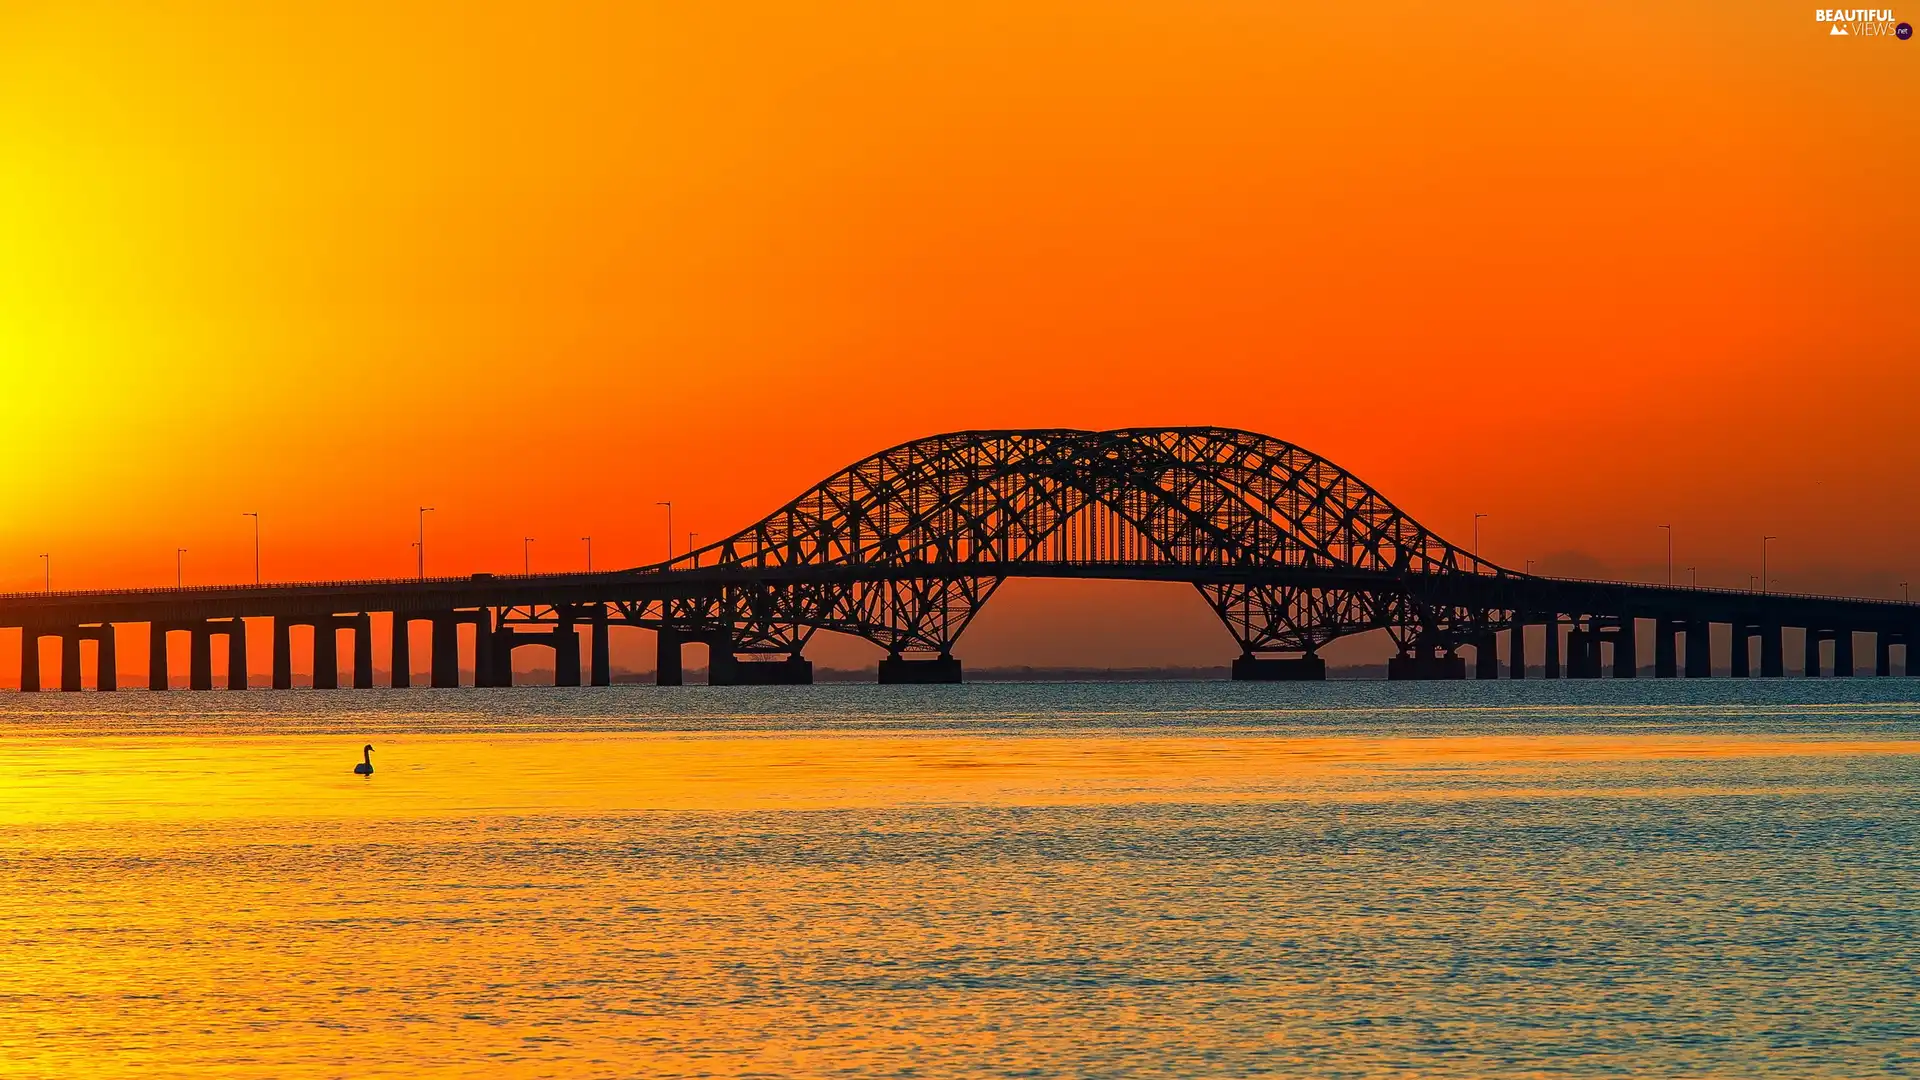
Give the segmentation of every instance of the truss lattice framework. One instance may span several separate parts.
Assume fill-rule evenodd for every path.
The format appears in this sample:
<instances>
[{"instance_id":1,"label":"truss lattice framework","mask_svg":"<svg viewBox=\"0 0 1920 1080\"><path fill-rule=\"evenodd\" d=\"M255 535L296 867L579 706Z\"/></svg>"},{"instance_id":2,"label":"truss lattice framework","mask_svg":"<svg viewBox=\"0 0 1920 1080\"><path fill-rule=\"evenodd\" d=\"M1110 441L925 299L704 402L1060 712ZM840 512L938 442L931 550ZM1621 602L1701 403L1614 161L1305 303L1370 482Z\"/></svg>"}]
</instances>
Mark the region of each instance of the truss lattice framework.
<instances>
[{"instance_id":1,"label":"truss lattice framework","mask_svg":"<svg viewBox=\"0 0 1920 1080\"><path fill-rule=\"evenodd\" d=\"M1366 572L1411 580L1437 575L1510 573L1440 538L1348 471L1298 446L1260 434L1216 427L1094 431L1059 429L956 432L904 443L848 466L745 530L651 570L730 568L762 572L753 584L724 586L711 596L622 606L623 618L640 624L727 628L738 652L796 652L819 629L861 635L897 655L908 652L947 653L1001 580L1048 565L1132 567L1166 576L1167 568ZM1196 582L1244 651L1312 651L1334 637L1385 626L1407 647L1419 642L1450 643L1504 617L1502 613L1437 607L1396 591ZM798 580L799 568L841 568L846 574Z\"/></svg>"}]
</instances>

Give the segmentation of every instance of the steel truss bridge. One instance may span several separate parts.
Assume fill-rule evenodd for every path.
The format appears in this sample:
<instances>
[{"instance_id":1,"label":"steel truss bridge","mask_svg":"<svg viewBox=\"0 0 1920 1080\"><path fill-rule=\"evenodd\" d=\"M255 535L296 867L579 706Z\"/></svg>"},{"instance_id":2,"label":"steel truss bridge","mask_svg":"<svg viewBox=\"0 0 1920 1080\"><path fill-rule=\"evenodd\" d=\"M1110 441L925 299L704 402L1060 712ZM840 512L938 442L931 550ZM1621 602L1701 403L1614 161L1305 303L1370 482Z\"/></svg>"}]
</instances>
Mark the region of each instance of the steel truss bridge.
<instances>
[{"instance_id":1,"label":"steel truss bridge","mask_svg":"<svg viewBox=\"0 0 1920 1080\"><path fill-rule=\"evenodd\" d=\"M1502 638L1511 677L1526 676L1528 638L1538 640L1546 678L1638 674L1637 624L1651 621L1656 676L1713 674L1713 624L1729 627L1726 669L1736 676L1784 674L1783 629L1803 630L1806 673L1854 674L1856 636L1871 634L1875 674L1891 675L1896 649L1907 674L1920 673L1913 644L1920 631L1920 604L1552 578L1512 572L1447 542L1351 473L1302 447L1256 433L1222 428L1146 428L1099 431L1055 429L956 432L902 444L854 463L738 533L664 563L617 572L25 594L0 597L0 627L22 627L22 688L40 688L39 640L62 639L61 687L82 688L81 642L96 641L96 688L114 688L117 625L150 623L150 688L169 686L166 639L174 631L191 636L189 686L211 689L213 638L225 637L230 689L247 687L247 619L272 619L273 686L292 686L291 626L313 627L315 687L339 686L338 629L352 630L352 685L373 685L373 613L389 613L392 685L410 683L409 624L432 623L432 685L460 684L462 625L471 625L471 665L477 685L511 685L511 652L526 644L552 649L559 685L581 684L581 630L588 631L590 682L610 683L609 627L639 626L658 633L658 682L679 684L684 643L708 646L710 683L771 684L811 682L805 646L820 631L858 636L882 648L881 682L959 682L956 645L976 614L1006 579L1025 577L1166 581L1192 584L1238 646L1235 679L1323 679L1322 647L1341 637L1384 629L1396 646L1390 678L1465 678L1469 651L1477 678L1499 677Z\"/></svg>"}]
</instances>

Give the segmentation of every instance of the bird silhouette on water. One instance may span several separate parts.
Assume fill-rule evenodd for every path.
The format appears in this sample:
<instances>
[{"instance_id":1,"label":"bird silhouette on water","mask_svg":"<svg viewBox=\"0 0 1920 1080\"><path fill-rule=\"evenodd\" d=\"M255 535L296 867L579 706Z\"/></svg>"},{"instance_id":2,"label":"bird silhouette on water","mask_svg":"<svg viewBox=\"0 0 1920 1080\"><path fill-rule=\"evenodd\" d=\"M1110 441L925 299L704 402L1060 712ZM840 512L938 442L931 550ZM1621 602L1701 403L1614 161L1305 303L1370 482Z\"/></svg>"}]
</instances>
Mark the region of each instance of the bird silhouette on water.
<instances>
[{"instance_id":1,"label":"bird silhouette on water","mask_svg":"<svg viewBox=\"0 0 1920 1080\"><path fill-rule=\"evenodd\" d=\"M355 765L353 769L354 774L361 776L370 776L374 773L370 758L373 747L369 744L363 748L363 762Z\"/></svg>"}]
</instances>

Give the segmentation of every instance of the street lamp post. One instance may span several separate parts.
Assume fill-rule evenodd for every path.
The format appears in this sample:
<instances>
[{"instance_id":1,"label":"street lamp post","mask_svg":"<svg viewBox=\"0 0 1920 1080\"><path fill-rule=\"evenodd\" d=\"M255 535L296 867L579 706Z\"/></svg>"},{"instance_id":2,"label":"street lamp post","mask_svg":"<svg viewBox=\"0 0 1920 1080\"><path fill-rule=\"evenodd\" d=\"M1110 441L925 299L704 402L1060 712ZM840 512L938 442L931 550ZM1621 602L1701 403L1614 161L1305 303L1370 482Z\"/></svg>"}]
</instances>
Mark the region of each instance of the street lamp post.
<instances>
[{"instance_id":1,"label":"street lamp post","mask_svg":"<svg viewBox=\"0 0 1920 1080\"><path fill-rule=\"evenodd\" d=\"M530 575L530 544L536 539L528 536L523 539L523 575Z\"/></svg>"},{"instance_id":2,"label":"street lamp post","mask_svg":"<svg viewBox=\"0 0 1920 1080\"><path fill-rule=\"evenodd\" d=\"M1903 591L1903 599L1907 602L1911 602L1908 582L1902 580L1899 584Z\"/></svg>"},{"instance_id":3,"label":"street lamp post","mask_svg":"<svg viewBox=\"0 0 1920 1080\"><path fill-rule=\"evenodd\" d=\"M1768 591L1768 574L1767 570L1768 548L1768 542L1778 537L1769 535L1763 537L1763 554L1762 571L1760 577L1761 584L1760 592L1764 594Z\"/></svg>"},{"instance_id":4,"label":"street lamp post","mask_svg":"<svg viewBox=\"0 0 1920 1080\"><path fill-rule=\"evenodd\" d=\"M1533 573L1531 569L1536 560L1532 559L1526 559L1524 562L1524 568L1523 572L1529 574Z\"/></svg>"},{"instance_id":5,"label":"street lamp post","mask_svg":"<svg viewBox=\"0 0 1920 1080\"><path fill-rule=\"evenodd\" d=\"M1476 559L1479 557L1479 523L1481 519L1491 516L1486 513L1475 513L1473 516L1473 553Z\"/></svg>"},{"instance_id":6,"label":"street lamp post","mask_svg":"<svg viewBox=\"0 0 1920 1080\"><path fill-rule=\"evenodd\" d=\"M695 543L698 533L694 531L689 531L688 536L687 552L691 554L695 551ZM697 556L695 556L695 566L698 566Z\"/></svg>"},{"instance_id":7,"label":"street lamp post","mask_svg":"<svg viewBox=\"0 0 1920 1080\"><path fill-rule=\"evenodd\" d=\"M586 536L581 538L585 542L586 548L586 568L588 573L592 572L593 563L592 556L592 536Z\"/></svg>"},{"instance_id":8,"label":"street lamp post","mask_svg":"<svg viewBox=\"0 0 1920 1080\"><path fill-rule=\"evenodd\" d=\"M418 578L424 582L424 517L426 513L435 511L434 507L419 507L418 512L418 539L415 546L418 552Z\"/></svg>"},{"instance_id":9,"label":"street lamp post","mask_svg":"<svg viewBox=\"0 0 1920 1080\"><path fill-rule=\"evenodd\" d=\"M1656 527L1667 531L1667 564L1666 583L1670 588L1673 583L1673 526L1669 524L1663 524Z\"/></svg>"},{"instance_id":10,"label":"street lamp post","mask_svg":"<svg viewBox=\"0 0 1920 1080\"><path fill-rule=\"evenodd\" d=\"M1690 574L1690 587L1697 587L1697 567L1690 566L1684 569Z\"/></svg>"},{"instance_id":11,"label":"street lamp post","mask_svg":"<svg viewBox=\"0 0 1920 1080\"><path fill-rule=\"evenodd\" d=\"M188 549L184 548L176 548L176 588L182 588L184 584L183 569L183 557Z\"/></svg>"},{"instance_id":12,"label":"street lamp post","mask_svg":"<svg viewBox=\"0 0 1920 1080\"><path fill-rule=\"evenodd\" d=\"M258 512L243 512L243 516L254 518L254 525L256 586L261 584L260 533L260 516Z\"/></svg>"},{"instance_id":13,"label":"street lamp post","mask_svg":"<svg viewBox=\"0 0 1920 1080\"><path fill-rule=\"evenodd\" d=\"M668 500L655 502L657 505L666 507L666 525L667 559L671 560L673 556L671 543L673 534L672 523L672 502Z\"/></svg>"},{"instance_id":14,"label":"street lamp post","mask_svg":"<svg viewBox=\"0 0 1920 1080\"><path fill-rule=\"evenodd\" d=\"M45 591L51 593L50 553L43 553L38 556L44 561L45 575Z\"/></svg>"}]
</instances>

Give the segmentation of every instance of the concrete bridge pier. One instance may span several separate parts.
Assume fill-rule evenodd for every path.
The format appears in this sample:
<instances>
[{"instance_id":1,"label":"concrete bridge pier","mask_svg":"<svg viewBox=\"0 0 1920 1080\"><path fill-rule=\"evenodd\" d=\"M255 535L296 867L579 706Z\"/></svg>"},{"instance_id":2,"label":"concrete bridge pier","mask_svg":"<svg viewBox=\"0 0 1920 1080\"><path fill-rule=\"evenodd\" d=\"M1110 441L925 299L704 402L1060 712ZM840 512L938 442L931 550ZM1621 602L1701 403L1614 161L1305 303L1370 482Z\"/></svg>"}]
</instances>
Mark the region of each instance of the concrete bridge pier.
<instances>
[{"instance_id":1,"label":"concrete bridge pier","mask_svg":"<svg viewBox=\"0 0 1920 1080\"><path fill-rule=\"evenodd\" d=\"M22 629L22 644L20 670L20 687L22 692L36 692L41 689L40 678L39 643L41 632L34 628L27 627Z\"/></svg>"},{"instance_id":2,"label":"concrete bridge pier","mask_svg":"<svg viewBox=\"0 0 1920 1080\"><path fill-rule=\"evenodd\" d=\"M555 655L555 685L559 687L579 687L582 682L580 638L573 617L568 613L552 632Z\"/></svg>"},{"instance_id":3,"label":"concrete bridge pier","mask_svg":"<svg viewBox=\"0 0 1920 1080\"><path fill-rule=\"evenodd\" d=\"M1638 676L1636 619L1632 616L1622 616L1609 633L1614 648L1613 659L1613 678L1633 678ZM1596 666L1599 658L1596 650Z\"/></svg>"},{"instance_id":4,"label":"concrete bridge pier","mask_svg":"<svg viewBox=\"0 0 1920 1080\"><path fill-rule=\"evenodd\" d=\"M1508 670L1510 679L1521 680L1526 679L1527 662L1525 633L1527 625L1527 616L1516 612L1513 623L1509 631L1509 649Z\"/></svg>"},{"instance_id":5,"label":"concrete bridge pier","mask_svg":"<svg viewBox=\"0 0 1920 1080\"><path fill-rule=\"evenodd\" d=\"M1476 681L1497 680L1499 676L1499 658L1497 644L1497 633L1488 632L1475 638L1475 676Z\"/></svg>"},{"instance_id":6,"label":"concrete bridge pier","mask_svg":"<svg viewBox=\"0 0 1920 1080\"><path fill-rule=\"evenodd\" d=\"M1833 676L1838 677L1853 677L1855 672L1853 633L1849 630L1840 630L1835 632L1834 643L1834 665Z\"/></svg>"},{"instance_id":7,"label":"concrete bridge pier","mask_svg":"<svg viewBox=\"0 0 1920 1080\"><path fill-rule=\"evenodd\" d=\"M1679 622L1665 617L1655 618L1655 678L1678 678L1678 644Z\"/></svg>"},{"instance_id":8,"label":"concrete bridge pier","mask_svg":"<svg viewBox=\"0 0 1920 1080\"><path fill-rule=\"evenodd\" d=\"M372 689L374 682L373 646L371 619L370 614L362 612L348 621L353 630L354 667L353 686L357 689Z\"/></svg>"},{"instance_id":9,"label":"concrete bridge pier","mask_svg":"<svg viewBox=\"0 0 1920 1080\"><path fill-rule=\"evenodd\" d=\"M201 622L189 627L190 639L190 689L198 691L212 690L211 629L207 623Z\"/></svg>"},{"instance_id":10,"label":"concrete bridge pier","mask_svg":"<svg viewBox=\"0 0 1920 1080\"><path fill-rule=\"evenodd\" d=\"M459 686L458 645L458 623L452 612L435 614L431 619L432 632L430 685L435 688L453 688Z\"/></svg>"},{"instance_id":11,"label":"concrete bridge pier","mask_svg":"<svg viewBox=\"0 0 1920 1080\"><path fill-rule=\"evenodd\" d=\"M1691 621L1685 624L1686 640L1685 674L1687 678L1709 678L1712 674L1710 624L1704 621Z\"/></svg>"},{"instance_id":12,"label":"concrete bridge pier","mask_svg":"<svg viewBox=\"0 0 1920 1080\"><path fill-rule=\"evenodd\" d=\"M1465 658L1452 651L1445 651L1427 646L1417 646L1411 650L1390 658L1388 664L1388 679L1395 681L1442 681L1463 680L1466 676Z\"/></svg>"},{"instance_id":13,"label":"concrete bridge pier","mask_svg":"<svg viewBox=\"0 0 1920 1080\"><path fill-rule=\"evenodd\" d=\"M1757 632L1757 628L1750 624L1742 622L1731 624L1730 675L1735 678L1751 678L1751 663L1749 641Z\"/></svg>"},{"instance_id":14,"label":"concrete bridge pier","mask_svg":"<svg viewBox=\"0 0 1920 1080\"><path fill-rule=\"evenodd\" d=\"M150 623L149 628L149 674L148 687L149 691L165 691L170 689L170 676L167 643L167 628L161 623Z\"/></svg>"},{"instance_id":15,"label":"concrete bridge pier","mask_svg":"<svg viewBox=\"0 0 1920 1080\"><path fill-rule=\"evenodd\" d=\"M1784 675L1782 628L1779 623L1770 623L1762 626L1760 630L1761 644L1761 676L1768 678L1778 678Z\"/></svg>"},{"instance_id":16,"label":"concrete bridge pier","mask_svg":"<svg viewBox=\"0 0 1920 1080\"><path fill-rule=\"evenodd\" d=\"M292 672L290 630L292 625L286 618L275 618L274 623L272 652L273 650L271 684L274 689L281 690L292 689Z\"/></svg>"},{"instance_id":17,"label":"concrete bridge pier","mask_svg":"<svg viewBox=\"0 0 1920 1080\"><path fill-rule=\"evenodd\" d=\"M811 685L813 681L812 663L800 655L790 655L778 660L742 660L728 652L724 660L716 664L710 654L709 667L709 685L729 686Z\"/></svg>"},{"instance_id":18,"label":"concrete bridge pier","mask_svg":"<svg viewBox=\"0 0 1920 1080\"><path fill-rule=\"evenodd\" d=\"M1544 621L1545 635L1543 657L1543 679L1558 679L1562 676L1561 653L1561 635L1560 616L1556 613L1548 615Z\"/></svg>"},{"instance_id":19,"label":"concrete bridge pier","mask_svg":"<svg viewBox=\"0 0 1920 1080\"><path fill-rule=\"evenodd\" d=\"M609 624L604 607L597 607L590 621L591 631L591 686L604 687L611 685L610 641Z\"/></svg>"},{"instance_id":20,"label":"concrete bridge pier","mask_svg":"<svg viewBox=\"0 0 1920 1080\"><path fill-rule=\"evenodd\" d=\"M679 631L663 625L657 632L656 684L660 686L683 686L682 637Z\"/></svg>"},{"instance_id":21,"label":"concrete bridge pier","mask_svg":"<svg viewBox=\"0 0 1920 1080\"><path fill-rule=\"evenodd\" d=\"M882 659L878 668L878 682L883 685L915 685L958 684L962 682L962 666L960 660L950 655L944 655L928 658L909 658L895 654Z\"/></svg>"},{"instance_id":22,"label":"concrete bridge pier","mask_svg":"<svg viewBox=\"0 0 1920 1080\"><path fill-rule=\"evenodd\" d=\"M1581 679L1598 678L1600 674L1598 651L1599 647L1597 632L1583 627L1577 621L1567 632L1567 652L1566 675L1567 679Z\"/></svg>"},{"instance_id":23,"label":"concrete bridge pier","mask_svg":"<svg viewBox=\"0 0 1920 1080\"><path fill-rule=\"evenodd\" d=\"M410 631L411 619L397 612L392 615L390 638L390 686L396 689L405 689L411 686Z\"/></svg>"},{"instance_id":24,"label":"concrete bridge pier","mask_svg":"<svg viewBox=\"0 0 1920 1080\"><path fill-rule=\"evenodd\" d=\"M79 692L84 688L81 667L81 638L76 631L69 630L60 633L62 658L61 685L62 692Z\"/></svg>"},{"instance_id":25,"label":"concrete bridge pier","mask_svg":"<svg viewBox=\"0 0 1920 1080\"><path fill-rule=\"evenodd\" d=\"M1232 660L1231 677L1233 681L1324 681L1326 677L1326 665L1325 660L1312 652L1299 657L1263 657L1247 653Z\"/></svg>"},{"instance_id":26,"label":"concrete bridge pier","mask_svg":"<svg viewBox=\"0 0 1920 1080\"><path fill-rule=\"evenodd\" d=\"M97 628L83 629L82 634L93 637L97 644L96 667L96 690L102 692L117 691L117 631L113 623L102 623Z\"/></svg>"},{"instance_id":27,"label":"concrete bridge pier","mask_svg":"<svg viewBox=\"0 0 1920 1080\"><path fill-rule=\"evenodd\" d=\"M312 687L317 690L332 690L338 688L338 653L336 629L331 619L324 618L314 623Z\"/></svg>"},{"instance_id":28,"label":"concrete bridge pier","mask_svg":"<svg viewBox=\"0 0 1920 1080\"><path fill-rule=\"evenodd\" d=\"M1830 635L1810 627L1805 630L1804 643L1803 676L1809 678L1818 678L1821 674L1821 660L1820 643Z\"/></svg>"}]
</instances>

